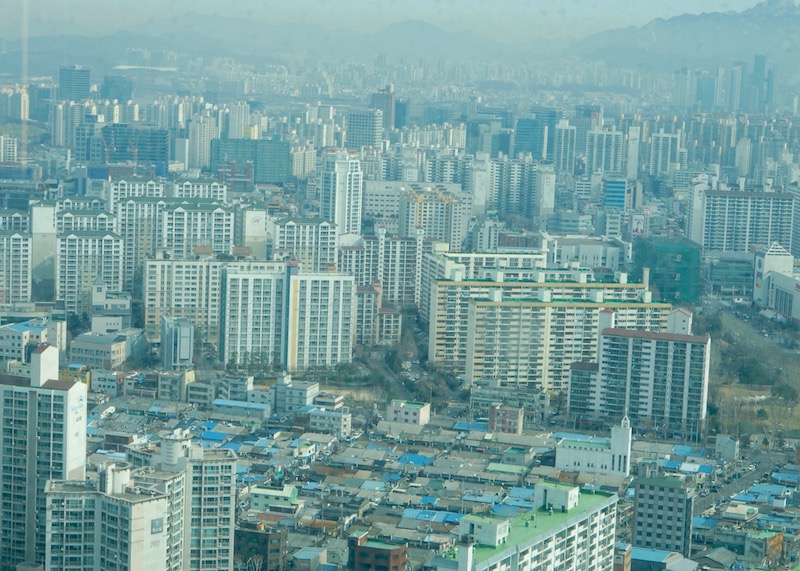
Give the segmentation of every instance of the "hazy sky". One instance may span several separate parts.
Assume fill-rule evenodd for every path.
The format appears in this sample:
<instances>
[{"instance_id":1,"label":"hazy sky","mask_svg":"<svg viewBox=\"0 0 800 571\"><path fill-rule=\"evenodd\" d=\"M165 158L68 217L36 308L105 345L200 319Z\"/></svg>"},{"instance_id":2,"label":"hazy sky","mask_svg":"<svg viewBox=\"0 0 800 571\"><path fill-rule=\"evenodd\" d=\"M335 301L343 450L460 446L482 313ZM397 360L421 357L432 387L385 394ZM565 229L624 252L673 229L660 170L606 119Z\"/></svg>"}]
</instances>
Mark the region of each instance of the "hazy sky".
<instances>
[{"instance_id":1,"label":"hazy sky","mask_svg":"<svg viewBox=\"0 0 800 571\"><path fill-rule=\"evenodd\" d=\"M49 32L54 23L67 22L79 33L108 33L121 28L128 28L162 17L175 18L192 11L205 14L239 16L278 24L300 22L323 24L333 27L379 29L393 23L411 19L425 21L451 31L474 31L495 39L513 41L535 37L577 38L607 29L644 24L657 17L668 17L681 14L732 10L740 11L757 4L756 0L405 0L139 0L132 2L121 0L5 0L0 21L0 34L13 37L19 34L22 6L27 1L32 35L37 35L37 29Z\"/></svg>"}]
</instances>

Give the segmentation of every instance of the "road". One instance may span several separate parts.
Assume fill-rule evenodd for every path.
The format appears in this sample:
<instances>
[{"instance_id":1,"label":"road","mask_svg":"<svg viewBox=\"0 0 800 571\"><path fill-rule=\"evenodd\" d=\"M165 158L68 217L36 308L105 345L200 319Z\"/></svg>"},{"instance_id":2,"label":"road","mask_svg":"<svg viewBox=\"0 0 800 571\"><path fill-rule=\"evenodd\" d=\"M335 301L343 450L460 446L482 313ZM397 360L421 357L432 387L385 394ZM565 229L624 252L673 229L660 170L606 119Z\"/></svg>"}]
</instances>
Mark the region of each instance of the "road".
<instances>
[{"instance_id":1,"label":"road","mask_svg":"<svg viewBox=\"0 0 800 571\"><path fill-rule=\"evenodd\" d=\"M755 465L756 469L750 472L743 471L742 476L727 484L722 484L718 492L711 493L705 497L699 497L695 500L694 509L694 514L699 517L706 509L723 502L738 492L746 490L759 481L766 471L772 473L772 466L777 463L784 463L787 459L787 454L779 451L751 451L751 463Z\"/></svg>"}]
</instances>

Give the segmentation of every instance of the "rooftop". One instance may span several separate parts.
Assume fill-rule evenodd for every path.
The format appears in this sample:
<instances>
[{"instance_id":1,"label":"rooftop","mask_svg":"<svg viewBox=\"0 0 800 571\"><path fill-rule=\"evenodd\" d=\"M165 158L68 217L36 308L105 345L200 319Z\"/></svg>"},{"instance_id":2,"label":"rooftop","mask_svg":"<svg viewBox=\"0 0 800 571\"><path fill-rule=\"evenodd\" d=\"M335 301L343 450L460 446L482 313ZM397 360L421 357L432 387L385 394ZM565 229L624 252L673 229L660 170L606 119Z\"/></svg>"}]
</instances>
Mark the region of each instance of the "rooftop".
<instances>
[{"instance_id":1,"label":"rooftop","mask_svg":"<svg viewBox=\"0 0 800 571\"><path fill-rule=\"evenodd\" d=\"M546 535L573 520L579 519L605 506L616 503L617 499L616 495L581 493L578 505L568 512L554 512L550 514L544 511L528 512L510 520L510 531L507 541L498 547L476 545L474 551L474 560L476 564L507 551L513 551L519 546L538 537ZM572 486L548 483L548 486L572 488ZM536 516L531 520L532 515Z\"/></svg>"}]
</instances>

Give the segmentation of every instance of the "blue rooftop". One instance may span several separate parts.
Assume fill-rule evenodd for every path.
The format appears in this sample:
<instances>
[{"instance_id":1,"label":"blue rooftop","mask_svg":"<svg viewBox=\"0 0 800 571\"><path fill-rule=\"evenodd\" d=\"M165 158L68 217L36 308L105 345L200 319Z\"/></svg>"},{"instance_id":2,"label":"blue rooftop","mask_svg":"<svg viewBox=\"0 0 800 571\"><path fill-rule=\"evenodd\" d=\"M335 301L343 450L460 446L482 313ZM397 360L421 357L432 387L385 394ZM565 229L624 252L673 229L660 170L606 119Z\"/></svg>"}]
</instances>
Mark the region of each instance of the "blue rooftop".
<instances>
[{"instance_id":1,"label":"blue rooftop","mask_svg":"<svg viewBox=\"0 0 800 571\"><path fill-rule=\"evenodd\" d=\"M433 464L435 458L433 458L419 454L404 453L398 458L398 462L402 464L407 464L415 466L427 466Z\"/></svg>"},{"instance_id":2,"label":"blue rooftop","mask_svg":"<svg viewBox=\"0 0 800 571\"><path fill-rule=\"evenodd\" d=\"M433 523L445 523L454 524L458 523L463 516L463 514L454 513L443 511L424 510L412 508L408 508L403 510L402 518L420 521L427 521Z\"/></svg>"},{"instance_id":3,"label":"blue rooftop","mask_svg":"<svg viewBox=\"0 0 800 571\"><path fill-rule=\"evenodd\" d=\"M25 321L8 325L6 328L16 332L24 332L29 331L38 333L43 331L47 328L39 325L33 325L31 321Z\"/></svg>"},{"instance_id":4,"label":"blue rooftop","mask_svg":"<svg viewBox=\"0 0 800 571\"><path fill-rule=\"evenodd\" d=\"M227 439L229 435L228 433L218 432L207 430L200 435L200 439L211 441L221 442Z\"/></svg>"},{"instance_id":5,"label":"blue rooftop","mask_svg":"<svg viewBox=\"0 0 800 571\"><path fill-rule=\"evenodd\" d=\"M721 521L718 519L712 518L696 517L692 517L692 526L695 528L707 529L711 529L717 525Z\"/></svg>"},{"instance_id":6,"label":"blue rooftop","mask_svg":"<svg viewBox=\"0 0 800 571\"><path fill-rule=\"evenodd\" d=\"M512 517L518 514L522 510L514 505L499 504L492 506L492 514L502 517Z\"/></svg>"},{"instance_id":7,"label":"blue rooftop","mask_svg":"<svg viewBox=\"0 0 800 571\"><path fill-rule=\"evenodd\" d=\"M488 431L488 423L472 423L465 421L458 421L453 425L453 430L465 432L471 431L484 432Z\"/></svg>"},{"instance_id":8,"label":"blue rooftop","mask_svg":"<svg viewBox=\"0 0 800 571\"><path fill-rule=\"evenodd\" d=\"M632 547L632 559L635 560L656 563L662 563L666 561L672 553L668 551L643 548L639 547Z\"/></svg>"}]
</instances>

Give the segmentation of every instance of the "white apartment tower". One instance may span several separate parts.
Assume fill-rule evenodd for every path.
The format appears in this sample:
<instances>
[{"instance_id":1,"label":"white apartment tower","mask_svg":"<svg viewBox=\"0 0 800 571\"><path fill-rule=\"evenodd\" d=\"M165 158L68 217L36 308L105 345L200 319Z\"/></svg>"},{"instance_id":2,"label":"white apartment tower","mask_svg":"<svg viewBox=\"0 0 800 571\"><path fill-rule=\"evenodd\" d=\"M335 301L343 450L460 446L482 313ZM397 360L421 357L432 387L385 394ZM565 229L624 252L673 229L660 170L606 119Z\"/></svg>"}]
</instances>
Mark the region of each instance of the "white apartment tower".
<instances>
[{"instance_id":1,"label":"white apartment tower","mask_svg":"<svg viewBox=\"0 0 800 571\"><path fill-rule=\"evenodd\" d=\"M335 150L324 153L321 163L321 170L319 175L320 193L320 204L321 217L333 221L339 234L361 234L363 179L360 161L357 154L342 150Z\"/></svg>"},{"instance_id":2,"label":"white apartment tower","mask_svg":"<svg viewBox=\"0 0 800 571\"><path fill-rule=\"evenodd\" d=\"M434 189L408 189L401 192L399 210L399 237L404 238L414 237L420 228L424 233L424 238L447 243L451 251L460 251L466 238L471 211L471 195L467 193L453 193L438 188Z\"/></svg>"},{"instance_id":3,"label":"white apartment tower","mask_svg":"<svg viewBox=\"0 0 800 571\"><path fill-rule=\"evenodd\" d=\"M31 379L9 376L0 376L0 423L3 427L1 435L3 453L0 457L0 513L3 523L0 527L0 570L12 571L20 564L43 564L45 551L45 482L50 479L65 480L83 480L85 476L87 399L86 385L76 382L58 380L59 350L49 345L41 345L31 354Z\"/></svg>"},{"instance_id":4,"label":"white apartment tower","mask_svg":"<svg viewBox=\"0 0 800 571\"><path fill-rule=\"evenodd\" d=\"M212 256L205 256L194 259L178 260L161 256L146 261L143 281L145 326L147 338L152 342L158 342L160 333L160 314L169 313L175 318L186 318L196 326L196 335L214 343L219 343L222 282L221 278L223 268L265 271L283 271L284 264L279 262L243 260L239 261L221 261Z\"/></svg>"},{"instance_id":5,"label":"white apartment tower","mask_svg":"<svg viewBox=\"0 0 800 571\"><path fill-rule=\"evenodd\" d=\"M681 147L681 132L679 129L677 133L665 133L662 127L659 132L652 135L649 170L651 176L666 176L671 170L675 170L675 164L679 167L686 167L686 150Z\"/></svg>"},{"instance_id":6,"label":"white apartment tower","mask_svg":"<svg viewBox=\"0 0 800 571\"><path fill-rule=\"evenodd\" d=\"M169 539L165 524L169 503L165 494L136 487L128 463L103 465L96 481L48 481L45 488L46 502L46 534L45 569L49 570L112 571L146 571L167 570Z\"/></svg>"},{"instance_id":7,"label":"white apartment tower","mask_svg":"<svg viewBox=\"0 0 800 571\"><path fill-rule=\"evenodd\" d=\"M623 132L615 129L607 130L597 127L586 134L586 172L590 174L597 172L617 172L622 171L623 145Z\"/></svg>"},{"instance_id":8,"label":"white apartment tower","mask_svg":"<svg viewBox=\"0 0 800 571\"><path fill-rule=\"evenodd\" d=\"M704 432L707 410L710 363L710 337L651 331L639 331L617 328L605 328L600 336L598 361L594 367L587 363L575 363L571 372L568 399L570 414L617 422L625 416L638 426L660 427L660 430L679 435L688 440L698 440Z\"/></svg>"},{"instance_id":9,"label":"white apartment tower","mask_svg":"<svg viewBox=\"0 0 800 571\"><path fill-rule=\"evenodd\" d=\"M60 235L57 239L56 270L55 278L56 300L63 301L66 311L73 313L88 313L91 309L91 297L92 287L96 279L101 276L111 291L123 291L124 280L123 259L123 242L120 236L111 232L74 231Z\"/></svg>"},{"instance_id":10,"label":"white apartment tower","mask_svg":"<svg viewBox=\"0 0 800 571\"><path fill-rule=\"evenodd\" d=\"M556 172L574 174L574 168L576 149L577 128L569 124L568 120L562 119L557 123L555 130L554 155L554 165Z\"/></svg>"},{"instance_id":11,"label":"white apartment tower","mask_svg":"<svg viewBox=\"0 0 800 571\"><path fill-rule=\"evenodd\" d=\"M243 101L239 101L230 105L228 116L228 139L241 139L246 138L246 132L250 124L250 108L249 104Z\"/></svg>"},{"instance_id":12,"label":"white apartment tower","mask_svg":"<svg viewBox=\"0 0 800 571\"><path fill-rule=\"evenodd\" d=\"M352 358L355 299L355 285L353 276L336 273L302 273L293 265L287 265L283 272L226 272L223 279L224 289L222 306L221 355L225 362L243 362L247 359L257 359L265 363L278 363L287 371L304 370L314 366L330 367L342 362L350 362Z\"/></svg>"},{"instance_id":13,"label":"white apartment tower","mask_svg":"<svg viewBox=\"0 0 800 571\"><path fill-rule=\"evenodd\" d=\"M321 218L301 218L291 217L268 223L273 236L273 256L276 260L283 259L293 259L299 261L304 269L315 272L326 271L336 265L337 249L337 234L335 226L329 221Z\"/></svg>"},{"instance_id":14,"label":"white apartment tower","mask_svg":"<svg viewBox=\"0 0 800 571\"><path fill-rule=\"evenodd\" d=\"M12 303L29 302L31 298L31 277L32 265L31 256L32 240L30 235L26 233L12 230L0 230L0 304Z\"/></svg>"},{"instance_id":15,"label":"white apartment tower","mask_svg":"<svg viewBox=\"0 0 800 571\"><path fill-rule=\"evenodd\" d=\"M160 243L159 247L170 253L170 255L178 259L186 259L194 256L196 247L210 248L214 254L230 254L233 247L234 237L234 211L214 203L185 203L165 207L161 213Z\"/></svg>"}]
</instances>

